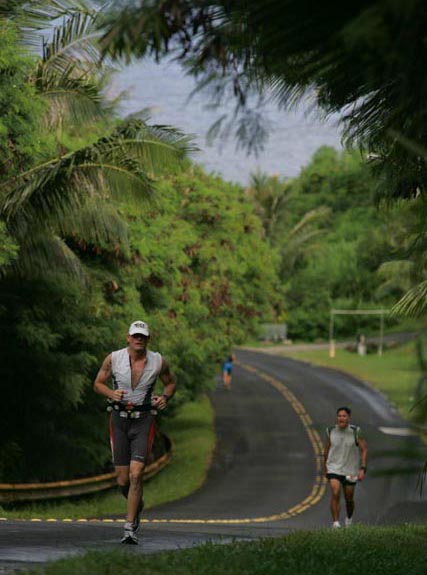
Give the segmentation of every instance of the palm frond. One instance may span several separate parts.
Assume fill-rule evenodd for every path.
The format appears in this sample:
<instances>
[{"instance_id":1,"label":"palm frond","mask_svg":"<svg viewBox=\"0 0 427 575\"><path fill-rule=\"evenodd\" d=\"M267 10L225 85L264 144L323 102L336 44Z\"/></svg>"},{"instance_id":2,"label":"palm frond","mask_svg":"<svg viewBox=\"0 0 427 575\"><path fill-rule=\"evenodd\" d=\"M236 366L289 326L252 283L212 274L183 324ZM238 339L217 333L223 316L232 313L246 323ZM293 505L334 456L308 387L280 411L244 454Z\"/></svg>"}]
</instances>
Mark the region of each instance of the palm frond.
<instances>
[{"instance_id":1,"label":"palm frond","mask_svg":"<svg viewBox=\"0 0 427 575\"><path fill-rule=\"evenodd\" d=\"M325 234L325 230L316 228L307 228L309 229L302 230L297 234L292 236L288 235L287 239L284 244L283 252L294 253L298 253L301 248L306 246L311 243L313 239L317 237Z\"/></svg>"},{"instance_id":2,"label":"palm frond","mask_svg":"<svg viewBox=\"0 0 427 575\"><path fill-rule=\"evenodd\" d=\"M298 236L302 233L306 233L308 227L315 223L319 222L325 219L331 212L330 208L323 206L309 211L304 214L304 215L296 225L290 230L288 234L288 238L291 239ZM311 233L311 230L308 231Z\"/></svg>"},{"instance_id":3,"label":"palm frond","mask_svg":"<svg viewBox=\"0 0 427 575\"><path fill-rule=\"evenodd\" d=\"M58 217L52 221L52 227L48 227L40 222L32 222L29 226L27 221L15 222L13 227L14 237L20 247L19 257L7 269L3 270L4 274L12 274L28 278L39 278L50 272L55 273L59 271L75 278L82 283L86 282L86 272L79 258L79 252L88 252L98 254L103 252L111 254L122 259L129 257L129 246L126 222L119 215L113 205L98 201L92 201L74 213L68 213L62 218Z\"/></svg>"},{"instance_id":4,"label":"palm frond","mask_svg":"<svg viewBox=\"0 0 427 575\"><path fill-rule=\"evenodd\" d=\"M162 125L149 125L141 120L131 119L116 129L112 136L118 139L117 144L113 147L113 151L119 147L123 149L136 160L142 164L150 177L154 177L172 169L188 154L197 152L198 148L193 144L191 135L184 134L180 131L170 126Z\"/></svg>"},{"instance_id":5,"label":"palm frond","mask_svg":"<svg viewBox=\"0 0 427 575\"><path fill-rule=\"evenodd\" d=\"M38 91L49 103L45 118L48 128L59 126L64 122L68 121L79 124L98 120L103 117L108 109L104 104L104 100L98 81L84 75L76 76L76 67L74 62L70 62L68 67L61 74L56 71L46 70L39 66L36 72L35 85Z\"/></svg>"},{"instance_id":6,"label":"palm frond","mask_svg":"<svg viewBox=\"0 0 427 575\"><path fill-rule=\"evenodd\" d=\"M40 32L44 31L50 27L52 23L60 18L68 18L74 14L78 13L83 14L93 14L93 9L88 2L81 0L36 0L29 2L25 0L10 0L2 11L2 15L14 20L21 32L21 36L24 43L34 48L40 48Z\"/></svg>"},{"instance_id":7,"label":"palm frond","mask_svg":"<svg viewBox=\"0 0 427 575\"><path fill-rule=\"evenodd\" d=\"M42 59L45 68L54 69L61 73L68 68L70 61L75 62L80 68L84 72L99 66L100 56L96 41L100 34L95 28L96 15L93 13L86 13L78 11L69 15L60 25L54 27L49 42L43 42L43 48Z\"/></svg>"},{"instance_id":8,"label":"palm frond","mask_svg":"<svg viewBox=\"0 0 427 575\"><path fill-rule=\"evenodd\" d=\"M60 237L48 233L34 234L32 229L32 234L20 242L20 257L15 261L11 267L11 271L17 276L29 278L43 278L46 273L52 272L56 273L59 269L63 273L78 279L83 285L86 280L85 273L81 263L77 256L66 244Z\"/></svg>"},{"instance_id":9,"label":"palm frond","mask_svg":"<svg viewBox=\"0 0 427 575\"><path fill-rule=\"evenodd\" d=\"M318 248L318 244L314 241L319 237L325 234L325 230L316 226L316 224L322 222L330 213L330 208L322 206L306 213L283 237L281 241L280 253L282 260L281 266L283 275L288 275L294 268L298 260Z\"/></svg>"},{"instance_id":10,"label":"palm frond","mask_svg":"<svg viewBox=\"0 0 427 575\"><path fill-rule=\"evenodd\" d=\"M391 313L395 315L405 315L419 317L427 313L427 280L420 283L408 291L392 308Z\"/></svg>"},{"instance_id":11,"label":"palm frond","mask_svg":"<svg viewBox=\"0 0 427 575\"><path fill-rule=\"evenodd\" d=\"M90 198L149 198L153 191L153 177L177 164L190 147L188 137L175 130L157 126L147 126L144 122L133 121L120 126L109 136L98 140L95 144L52 160L36 167L3 184L4 193L1 208L2 213L9 222L18 216L25 219L43 222L47 218L63 218L71 211L83 207Z\"/></svg>"},{"instance_id":12,"label":"palm frond","mask_svg":"<svg viewBox=\"0 0 427 575\"><path fill-rule=\"evenodd\" d=\"M8 232L7 228L4 222L0 220L0 276L6 270L6 266L18 256L19 250L17 243Z\"/></svg>"},{"instance_id":13,"label":"palm frond","mask_svg":"<svg viewBox=\"0 0 427 575\"><path fill-rule=\"evenodd\" d=\"M289 202L294 195L294 191L287 181L279 178L278 176L271 176L262 172L256 172L251 175L249 188L246 193L251 197L255 204L256 210L262 221L267 238L274 242L279 233L279 228L282 228L287 216L286 210Z\"/></svg>"},{"instance_id":14,"label":"palm frond","mask_svg":"<svg viewBox=\"0 0 427 575\"><path fill-rule=\"evenodd\" d=\"M103 85L102 70L99 65L100 56L96 42L98 35L94 27L96 16L88 13L75 12L65 18L62 23L54 27L49 41L43 42L43 52L34 72L33 81L38 92L49 101L49 109L46 117L49 128L60 124L66 120L70 120L76 123L85 123L89 121L97 120L103 116L107 108L102 92Z\"/></svg>"},{"instance_id":15,"label":"palm frond","mask_svg":"<svg viewBox=\"0 0 427 575\"><path fill-rule=\"evenodd\" d=\"M97 150L89 149L76 152L56 159L42 166L38 166L23 174L13 182L8 182L14 185L5 195L2 211L9 223L18 216L34 223L65 219L69 214L77 209L82 209L87 201L94 197L108 199L115 195L135 194L146 196L152 193L152 182L140 165L123 154L116 153L114 158L108 158L95 154Z\"/></svg>"},{"instance_id":16,"label":"palm frond","mask_svg":"<svg viewBox=\"0 0 427 575\"><path fill-rule=\"evenodd\" d=\"M401 260L395 260L383 262L378 269L378 273L381 278L388 280L395 278L399 276L401 285L402 285L402 278L405 278L405 283L407 283L407 290L410 286L410 280L414 266L414 262L407 260L399 259Z\"/></svg>"},{"instance_id":17,"label":"palm frond","mask_svg":"<svg viewBox=\"0 0 427 575\"><path fill-rule=\"evenodd\" d=\"M112 204L93 198L87 201L84 207L76 212L69 215L63 220L57 222L58 230L62 237L69 238L78 245L90 246L94 246L104 250L110 251L117 255L129 256L129 247L128 228L126 222L118 213L116 209Z\"/></svg>"},{"instance_id":18,"label":"palm frond","mask_svg":"<svg viewBox=\"0 0 427 575\"><path fill-rule=\"evenodd\" d=\"M284 275L289 275L294 268L298 260L319 248L314 240L325 234L325 230L319 229L309 229L291 238L284 239L280 252L282 260L281 267Z\"/></svg>"},{"instance_id":19,"label":"palm frond","mask_svg":"<svg viewBox=\"0 0 427 575\"><path fill-rule=\"evenodd\" d=\"M412 284L412 277L414 269L414 262L401 259L403 260L395 260L382 263L378 269L377 274L382 281L376 292L378 297L382 297L389 294L401 294L409 290Z\"/></svg>"},{"instance_id":20,"label":"palm frond","mask_svg":"<svg viewBox=\"0 0 427 575\"><path fill-rule=\"evenodd\" d=\"M404 147L414 155L424 159L427 160L427 148L423 145L418 142L411 139L405 136L401 133L394 129L390 129L389 134L396 140L401 143L403 147Z\"/></svg>"},{"instance_id":21,"label":"palm frond","mask_svg":"<svg viewBox=\"0 0 427 575\"><path fill-rule=\"evenodd\" d=\"M427 462L425 462L423 467L421 471L420 472L417 484L417 488L419 489L420 497L422 497L424 492L424 488L427 481Z\"/></svg>"}]
</instances>

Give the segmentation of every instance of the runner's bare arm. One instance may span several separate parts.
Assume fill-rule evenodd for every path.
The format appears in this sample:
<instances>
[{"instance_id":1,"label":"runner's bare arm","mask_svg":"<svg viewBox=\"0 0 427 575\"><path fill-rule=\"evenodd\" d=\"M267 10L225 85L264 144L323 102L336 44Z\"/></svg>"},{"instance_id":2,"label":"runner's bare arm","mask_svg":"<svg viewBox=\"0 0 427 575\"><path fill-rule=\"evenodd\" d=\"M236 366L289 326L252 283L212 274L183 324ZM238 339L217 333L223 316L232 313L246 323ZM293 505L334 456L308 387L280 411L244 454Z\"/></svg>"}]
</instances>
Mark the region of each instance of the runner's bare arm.
<instances>
[{"instance_id":1,"label":"runner's bare arm","mask_svg":"<svg viewBox=\"0 0 427 575\"><path fill-rule=\"evenodd\" d=\"M329 438L328 438L325 445L324 454L324 475L326 476L327 471L326 464L329 452L330 446L331 445L330 442Z\"/></svg>"},{"instance_id":2,"label":"runner's bare arm","mask_svg":"<svg viewBox=\"0 0 427 575\"><path fill-rule=\"evenodd\" d=\"M95 392L108 398L114 401L120 401L123 396L123 390L113 390L108 386L108 382L110 379L112 374L111 359L111 353L105 359L98 373L94 383L94 388Z\"/></svg>"},{"instance_id":3,"label":"runner's bare arm","mask_svg":"<svg viewBox=\"0 0 427 575\"><path fill-rule=\"evenodd\" d=\"M164 394L170 398L174 395L176 388L176 382L175 378L171 372L168 364L164 358L162 358L162 366L160 374L160 378L164 386Z\"/></svg>"},{"instance_id":4,"label":"runner's bare arm","mask_svg":"<svg viewBox=\"0 0 427 575\"><path fill-rule=\"evenodd\" d=\"M367 460L368 452L367 443L365 439L363 438L359 438L359 448L361 460L361 467L358 474L358 478L359 480L363 480L365 476L367 469Z\"/></svg>"},{"instance_id":5,"label":"runner's bare arm","mask_svg":"<svg viewBox=\"0 0 427 575\"><path fill-rule=\"evenodd\" d=\"M161 410L165 408L169 399L174 395L176 388L176 383L175 378L171 372L168 364L164 358L162 358L162 365L161 370L159 376L164 386L163 394L154 398L154 405Z\"/></svg>"}]
</instances>

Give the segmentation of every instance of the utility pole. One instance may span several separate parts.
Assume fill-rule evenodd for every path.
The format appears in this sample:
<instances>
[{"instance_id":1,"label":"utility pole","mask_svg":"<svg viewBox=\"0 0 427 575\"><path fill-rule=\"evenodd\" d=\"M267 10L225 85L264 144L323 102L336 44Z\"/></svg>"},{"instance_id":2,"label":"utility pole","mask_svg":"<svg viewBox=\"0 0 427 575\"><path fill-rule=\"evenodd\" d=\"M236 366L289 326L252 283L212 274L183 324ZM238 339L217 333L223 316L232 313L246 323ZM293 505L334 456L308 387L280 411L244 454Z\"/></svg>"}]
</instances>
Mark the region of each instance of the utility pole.
<instances>
[{"instance_id":1,"label":"utility pole","mask_svg":"<svg viewBox=\"0 0 427 575\"><path fill-rule=\"evenodd\" d=\"M330 315L329 339L329 357L334 359L335 355L335 343L333 338L334 336L334 310L331 310Z\"/></svg>"},{"instance_id":2,"label":"utility pole","mask_svg":"<svg viewBox=\"0 0 427 575\"><path fill-rule=\"evenodd\" d=\"M383 349L384 329L384 315L385 314L381 313L380 318L380 340L378 348L378 355L381 356L383 355Z\"/></svg>"}]
</instances>

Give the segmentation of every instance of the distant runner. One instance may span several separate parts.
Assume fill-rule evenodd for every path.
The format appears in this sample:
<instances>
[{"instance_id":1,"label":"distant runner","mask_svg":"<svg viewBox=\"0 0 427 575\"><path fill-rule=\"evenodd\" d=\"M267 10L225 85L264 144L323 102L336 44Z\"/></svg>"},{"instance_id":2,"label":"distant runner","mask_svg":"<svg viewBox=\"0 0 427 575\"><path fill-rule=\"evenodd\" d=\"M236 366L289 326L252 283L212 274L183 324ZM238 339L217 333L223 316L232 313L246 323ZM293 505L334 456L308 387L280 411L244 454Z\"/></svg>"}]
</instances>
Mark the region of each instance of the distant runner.
<instances>
[{"instance_id":1,"label":"distant runner","mask_svg":"<svg viewBox=\"0 0 427 575\"><path fill-rule=\"evenodd\" d=\"M336 425L327 428L327 436L324 457L324 471L331 489L331 497L330 506L333 522L332 527L337 528L341 527L340 518L340 506L341 486L344 493L346 509L345 527L351 526L354 509L354 494L357 481L362 481L367 471L367 443L361 432L360 427L350 424L351 410L347 407L339 407L336 413Z\"/></svg>"},{"instance_id":2,"label":"distant runner","mask_svg":"<svg viewBox=\"0 0 427 575\"><path fill-rule=\"evenodd\" d=\"M144 504L142 496L142 475L149 458L155 434L155 426L157 410L163 410L175 392L176 383L164 358L158 353L148 350L149 334L148 325L142 321L135 321L130 326L127 337L128 347L113 352L106 357L94 383L95 391L109 399L111 403L110 437L117 482L122 493L127 499L127 517L121 543L138 544L137 532ZM153 389L158 375L164 385L163 395L158 396L153 395ZM113 383L112 390L107 383L111 378Z\"/></svg>"},{"instance_id":3,"label":"distant runner","mask_svg":"<svg viewBox=\"0 0 427 575\"><path fill-rule=\"evenodd\" d=\"M235 359L235 355L231 354L224 363L222 367L222 380L224 385L227 390L231 390L232 373L233 363Z\"/></svg>"}]
</instances>

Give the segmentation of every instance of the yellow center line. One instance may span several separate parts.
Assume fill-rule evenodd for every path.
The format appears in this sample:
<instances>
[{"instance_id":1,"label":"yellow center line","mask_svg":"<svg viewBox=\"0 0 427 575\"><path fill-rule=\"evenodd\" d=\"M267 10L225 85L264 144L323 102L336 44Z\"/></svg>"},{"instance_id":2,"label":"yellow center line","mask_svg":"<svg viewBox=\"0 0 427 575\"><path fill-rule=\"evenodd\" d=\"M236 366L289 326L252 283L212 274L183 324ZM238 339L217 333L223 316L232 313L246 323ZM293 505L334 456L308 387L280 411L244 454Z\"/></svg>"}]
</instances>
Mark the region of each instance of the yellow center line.
<instances>
[{"instance_id":1,"label":"yellow center line","mask_svg":"<svg viewBox=\"0 0 427 575\"><path fill-rule=\"evenodd\" d=\"M312 420L302 404L291 391L287 388L285 384L273 377L249 365L237 363L239 366L273 386L289 403L299 418L310 441L316 463L316 473L311 491L305 499L288 510L267 516L247 518L223 519L142 519L140 523L153 524L213 524L217 525L263 523L289 519L308 510L320 502L325 493L326 487L326 481L322 476L323 444L319 434L313 426ZM66 519L58 520L51 518L46 520L35 518L29 520L35 522L48 521L46 522L60 521L64 522L123 523L125 519ZM0 522L8 519L0 517Z\"/></svg>"}]
</instances>

